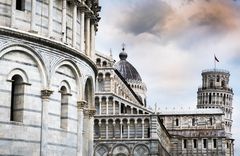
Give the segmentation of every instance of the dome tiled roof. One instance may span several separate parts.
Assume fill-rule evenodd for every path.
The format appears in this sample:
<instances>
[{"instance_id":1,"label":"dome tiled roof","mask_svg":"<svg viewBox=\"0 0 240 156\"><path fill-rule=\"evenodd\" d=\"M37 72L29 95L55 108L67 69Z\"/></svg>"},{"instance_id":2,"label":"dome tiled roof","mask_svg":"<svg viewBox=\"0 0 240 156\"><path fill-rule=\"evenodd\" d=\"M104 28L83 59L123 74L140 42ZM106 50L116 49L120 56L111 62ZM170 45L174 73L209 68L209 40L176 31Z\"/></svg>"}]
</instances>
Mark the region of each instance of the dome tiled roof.
<instances>
[{"instance_id":1,"label":"dome tiled roof","mask_svg":"<svg viewBox=\"0 0 240 156\"><path fill-rule=\"evenodd\" d=\"M120 61L116 63L115 67L121 74L125 80L142 81L142 80L139 74L133 65L129 63L126 59L127 59L127 54L124 50L124 47L123 50L119 55Z\"/></svg>"}]
</instances>

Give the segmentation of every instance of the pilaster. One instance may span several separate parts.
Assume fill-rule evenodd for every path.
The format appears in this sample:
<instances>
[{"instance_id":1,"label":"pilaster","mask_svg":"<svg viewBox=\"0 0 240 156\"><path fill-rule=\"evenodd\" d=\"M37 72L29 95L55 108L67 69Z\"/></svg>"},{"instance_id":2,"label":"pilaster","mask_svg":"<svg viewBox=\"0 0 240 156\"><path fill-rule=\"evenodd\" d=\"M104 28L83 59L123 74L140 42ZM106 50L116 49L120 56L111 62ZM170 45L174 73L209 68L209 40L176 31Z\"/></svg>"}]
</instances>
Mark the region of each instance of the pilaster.
<instances>
[{"instance_id":1,"label":"pilaster","mask_svg":"<svg viewBox=\"0 0 240 156\"><path fill-rule=\"evenodd\" d=\"M52 28L53 22L53 13L52 15L53 11L53 0L47 0L49 1L48 4L49 2L48 7L48 37L52 38L50 37L52 37L52 32L53 26Z\"/></svg>"},{"instance_id":2,"label":"pilaster","mask_svg":"<svg viewBox=\"0 0 240 156\"><path fill-rule=\"evenodd\" d=\"M47 151L48 147L47 149L48 141L48 111L49 99L51 95L53 92L53 91L46 89L41 91L42 105L41 123L41 128L42 126L41 131L41 156L47 156Z\"/></svg>"},{"instance_id":3,"label":"pilaster","mask_svg":"<svg viewBox=\"0 0 240 156\"><path fill-rule=\"evenodd\" d=\"M85 27L84 29L85 23L85 13L82 11L81 10L80 17L80 49L83 53L85 49L85 43L84 42L85 38L84 31Z\"/></svg>"},{"instance_id":4,"label":"pilaster","mask_svg":"<svg viewBox=\"0 0 240 156\"><path fill-rule=\"evenodd\" d=\"M85 17L85 23L86 21L85 26L85 49L86 55L90 57L90 49L91 51L90 46L90 16L88 15L86 16Z\"/></svg>"},{"instance_id":5,"label":"pilaster","mask_svg":"<svg viewBox=\"0 0 240 156\"><path fill-rule=\"evenodd\" d=\"M11 12L12 10L11 15L11 27L14 28L15 28L15 20L16 16L15 18L16 14L16 0L12 0L11 3Z\"/></svg>"},{"instance_id":6,"label":"pilaster","mask_svg":"<svg viewBox=\"0 0 240 156\"><path fill-rule=\"evenodd\" d=\"M82 156L83 154L82 150L83 148L83 118L84 118L83 114L83 110L87 105L86 101L79 101L77 102L78 116L78 128L77 135L78 133L78 138L77 145L78 143L77 149L78 147L77 152L77 156Z\"/></svg>"},{"instance_id":7,"label":"pilaster","mask_svg":"<svg viewBox=\"0 0 240 156\"><path fill-rule=\"evenodd\" d=\"M73 8L73 14L72 29L72 46L75 47L76 47L76 43L77 29L77 5L76 4L72 4L74 5Z\"/></svg>"},{"instance_id":8,"label":"pilaster","mask_svg":"<svg viewBox=\"0 0 240 156\"><path fill-rule=\"evenodd\" d=\"M66 3L67 0L63 0L62 3L62 42L64 42L65 44L66 40L66 7L67 3L66 5L67 1Z\"/></svg>"},{"instance_id":9,"label":"pilaster","mask_svg":"<svg viewBox=\"0 0 240 156\"><path fill-rule=\"evenodd\" d=\"M36 16L36 0L32 0L31 3L31 23L30 28L31 26L30 31L32 32L36 32L36 27L35 29L36 20L35 22L36 17L35 14Z\"/></svg>"}]
</instances>

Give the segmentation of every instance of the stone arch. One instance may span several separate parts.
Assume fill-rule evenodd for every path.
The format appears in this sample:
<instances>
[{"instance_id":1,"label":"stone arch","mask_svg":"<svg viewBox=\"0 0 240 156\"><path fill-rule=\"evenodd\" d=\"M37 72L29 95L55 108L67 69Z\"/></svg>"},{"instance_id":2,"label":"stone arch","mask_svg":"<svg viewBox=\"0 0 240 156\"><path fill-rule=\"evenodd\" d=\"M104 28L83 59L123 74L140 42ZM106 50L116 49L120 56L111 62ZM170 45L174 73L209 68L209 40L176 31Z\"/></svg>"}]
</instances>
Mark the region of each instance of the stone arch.
<instances>
[{"instance_id":1,"label":"stone arch","mask_svg":"<svg viewBox=\"0 0 240 156\"><path fill-rule=\"evenodd\" d=\"M107 61L103 61L102 63L102 67L107 67Z\"/></svg>"},{"instance_id":2,"label":"stone arch","mask_svg":"<svg viewBox=\"0 0 240 156\"><path fill-rule=\"evenodd\" d=\"M97 119L95 119L94 122L94 138L98 139L99 138L101 137L100 132L100 126L99 125L100 121Z\"/></svg>"},{"instance_id":3,"label":"stone arch","mask_svg":"<svg viewBox=\"0 0 240 156\"><path fill-rule=\"evenodd\" d=\"M107 145L103 144L99 144L95 147L94 152L94 156L107 156L109 152L108 149Z\"/></svg>"},{"instance_id":4,"label":"stone arch","mask_svg":"<svg viewBox=\"0 0 240 156\"><path fill-rule=\"evenodd\" d=\"M88 103L88 107L89 106L95 107L94 100L94 86L92 77L89 76L89 78L88 76L85 82L84 89L84 100Z\"/></svg>"},{"instance_id":5,"label":"stone arch","mask_svg":"<svg viewBox=\"0 0 240 156\"><path fill-rule=\"evenodd\" d=\"M66 87L67 93L71 93L71 87L69 83L65 80L61 81L61 82L59 86L59 87L58 91L59 89L60 91L62 86Z\"/></svg>"},{"instance_id":6,"label":"stone arch","mask_svg":"<svg viewBox=\"0 0 240 156\"><path fill-rule=\"evenodd\" d=\"M96 64L97 66L101 66L101 59L99 58L96 59Z\"/></svg>"},{"instance_id":7,"label":"stone arch","mask_svg":"<svg viewBox=\"0 0 240 156\"><path fill-rule=\"evenodd\" d=\"M80 84L83 84L81 77L81 73L79 69L75 63L73 61L69 60L65 59L67 60L64 60L59 63L55 66L53 74L50 81L50 84L54 83L53 82L54 75L55 75L57 70L64 66L68 67L73 72L74 76L76 79L76 89L78 93L79 96L81 97L79 97L81 100L83 95L80 93L83 93L81 86L83 86Z\"/></svg>"},{"instance_id":8,"label":"stone arch","mask_svg":"<svg viewBox=\"0 0 240 156\"><path fill-rule=\"evenodd\" d=\"M118 155L125 156L129 156L131 151L130 151L129 147L125 144L121 143L117 144L115 144L112 148L111 152L112 156L120 156Z\"/></svg>"},{"instance_id":9,"label":"stone arch","mask_svg":"<svg viewBox=\"0 0 240 156\"><path fill-rule=\"evenodd\" d=\"M26 45L19 43L13 43L15 44L10 44L6 45L1 49L0 50L0 58L1 58L8 53L15 52L13 51L18 51L28 55L29 56L35 61L38 67L39 72L40 72L42 87L42 89L47 88L48 83L47 82L47 76L48 78L46 67L41 57L36 51L36 50Z\"/></svg>"},{"instance_id":10,"label":"stone arch","mask_svg":"<svg viewBox=\"0 0 240 156\"><path fill-rule=\"evenodd\" d=\"M150 151L147 145L143 144L136 144L133 149L132 152L133 156L149 156L150 155Z\"/></svg>"},{"instance_id":11,"label":"stone arch","mask_svg":"<svg viewBox=\"0 0 240 156\"><path fill-rule=\"evenodd\" d=\"M23 80L24 83L28 83L29 85L29 80L28 76L24 70L18 68L14 68L16 69L11 70L8 75L7 78L8 81L12 81L11 80L14 75L20 75Z\"/></svg>"}]
</instances>

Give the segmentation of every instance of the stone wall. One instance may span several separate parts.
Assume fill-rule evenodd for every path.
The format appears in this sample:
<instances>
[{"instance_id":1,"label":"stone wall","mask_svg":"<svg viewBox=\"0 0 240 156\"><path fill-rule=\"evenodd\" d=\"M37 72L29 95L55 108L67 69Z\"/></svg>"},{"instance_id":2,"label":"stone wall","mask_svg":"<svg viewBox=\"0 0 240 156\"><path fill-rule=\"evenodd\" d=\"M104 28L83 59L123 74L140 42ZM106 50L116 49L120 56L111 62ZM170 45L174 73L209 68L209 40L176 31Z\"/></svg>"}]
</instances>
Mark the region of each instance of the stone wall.
<instances>
[{"instance_id":1,"label":"stone wall","mask_svg":"<svg viewBox=\"0 0 240 156\"><path fill-rule=\"evenodd\" d=\"M23 33L5 28L1 28L0 31L0 106L0 131L1 135L0 140L0 153L4 155L27 155L31 156L40 155L91 155L93 150L93 122L92 118L94 111L94 85L96 69L92 61L77 51L60 44L60 45L51 40L44 40L27 33ZM23 87L23 92L14 94L12 87L14 81L13 78L16 74L22 78L21 83ZM13 104L22 104L21 107L17 107L14 111L22 112L22 121L14 121L11 118ZM62 93L61 87L66 87L66 93ZM12 102L13 97L21 96L21 99L15 97L16 102ZM88 143L83 145L83 140Z\"/></svg>"}]
</instances>

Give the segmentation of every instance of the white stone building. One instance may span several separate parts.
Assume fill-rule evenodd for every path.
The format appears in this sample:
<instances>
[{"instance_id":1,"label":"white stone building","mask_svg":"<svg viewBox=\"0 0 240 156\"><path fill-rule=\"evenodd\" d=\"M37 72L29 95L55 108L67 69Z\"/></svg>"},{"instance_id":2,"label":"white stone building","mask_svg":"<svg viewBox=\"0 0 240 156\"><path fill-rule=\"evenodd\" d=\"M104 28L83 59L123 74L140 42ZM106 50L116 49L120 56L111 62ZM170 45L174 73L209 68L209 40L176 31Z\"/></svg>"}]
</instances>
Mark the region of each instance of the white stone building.
<instances>
[{"instance_id":1,"label":"white stone building","mask_svg":"<svg viewBox=\"0 0 240 156\"><path fill-rule=\"evenodd\" d=\"M131 155L138 156L146 156L150 155L154 156L163 155L169 156L171 144L170 140L170 136L161 122L159 116L155 114L150 110L146 108L146 87L137 71L127 60L127 54L124 50L119 54L120 61L115 64L115 62L112 57L97 53L96 56L96 63L98 67L98 74L97 78L95 99L96 113L94 117L94 129L95 133L94 138L95 143L94 148L94 156L127 156Z\"/></svg>"},{"instance_id":2,"label":"white stone building","mask_svg":"<svg viewBox=\"0 0 240 156\"><path fill-rule=\"evenodd\" d=\"M95 35L99 19L98 13L101 9L98 4L98 0L1 0L0 5L0 155L22 155L26 156L67 155L91 156L93 151L93 116L95 112L94 100L95 78L97 71L94 61L95 53Z\"/></svg>"},{"instance_id":3,"label":"white stone building","mask_svg":"<svg viewBox=\"0 0 240 156\"><path fill-rule=\"evenodd\" d=\"M178 156L234 156L234 144L231 132L232 118L231 120L233 90L228 86L230 73L223 70L206 70L202 72L203 80L202 87L198 89L198 100L197 108L193 110L177 110L151 111L146 108L146 87L137 71L127 60L127 54L124 50L119 54L120 61L116 63L111 56L106 56L99 53L96 54L96 63L98 67L98 73L96 86L95 103L97 112L94 118L94 129L95 133L94 138L94 156L149 156L163 156L167 155Z\"/></svg>"}]
</instances>

